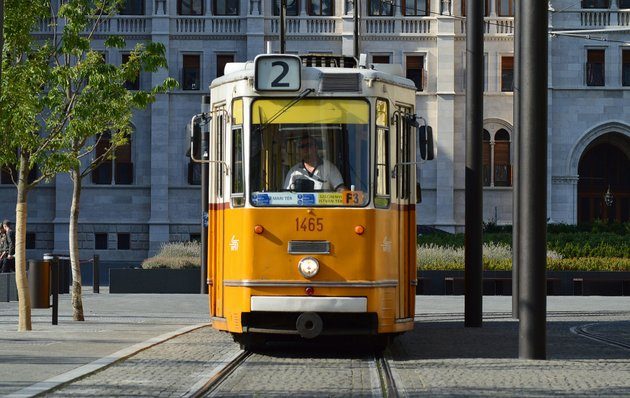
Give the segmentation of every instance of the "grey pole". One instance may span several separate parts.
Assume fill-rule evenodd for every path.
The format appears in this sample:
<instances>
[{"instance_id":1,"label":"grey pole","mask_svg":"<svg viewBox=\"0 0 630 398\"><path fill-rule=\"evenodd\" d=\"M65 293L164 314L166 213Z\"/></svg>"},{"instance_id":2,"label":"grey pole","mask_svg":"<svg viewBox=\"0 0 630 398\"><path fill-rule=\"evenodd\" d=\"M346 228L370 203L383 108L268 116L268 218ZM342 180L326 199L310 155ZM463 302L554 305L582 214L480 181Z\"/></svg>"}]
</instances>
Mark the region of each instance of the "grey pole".
<instances>
[{"instance_id":1,"label":"grey pole","mask_svg":"<svg viewBox=\"0 0 630 398\"><path fill-rule=\"evenodd\" d=\"M283 54L285 53L286 31L286 10L287 4L286 0L281 0L280 15L280 53Z\"/></svg>"},{"instance_id":2,"label":"grey pole","mask_svg":"<svg viewBox=\"0 0 630 398\"><path fill-rule=\"evenodd\" d=\"M546 217L547 161L547 138L548 20L548 3L541 1L534 1L521 4L521 64L528 66L521 69L520 127L521 141L519 190L522 194L519 204L519 229L520 241L519 270L519 359L546 359Z\"/></svg>"},{"instance_id":3,"label":"grey pole","mask_svg":"<svg viewBox=\"0 0 630 398\"><path fill-rule=\"evenodd\" d=\"M202 209L201 232L201 266L200 289L201 294L208 294L208 228L209 184L209 163L206 161L209 160L209 123L205 126L200 126L201 140L201 158L204 162L201 165L201 203ZM201 113L210 111L210 95L203 96L203 102L201 108Z\"/></svg>"},{"instance_id":4,"label":"grey pole","mask_svg":"<svg viewBox=\"0 0 630 398\"><path fill-rule=\"evenodd\" d=\"M519 119L520 115L519 109L520 99L520 54L521 8L521 0L515 0L514 5L515 20L514 27L514 58L513 113L513 134L512 132L513 154L512 185L513 189L512 232L512 318L518 318L519 288L519 281L518 274L519 264L518 262L520 250L519 239L519 201L520 197L519 184L519 173L521 168L519 164L520 154L520 135L519 131L520 125Z\"/></svg>"},{"instance_id":5,"label":"grey pole","mask_svg":"<svg viewBox=\"0 0 630 398\"><path fill-rule=\"evenodd\" d=\"M467 50L466 63L466 160L465 187L465 327L480 327L482 323L482 216L483 212L482 151L483 112L483 11L481 1L468 1L466 5L466 46Z\"/></svg>"},{"instance_id":6,"label":"grey pole","mask_svg":"<svg viewBox=\"0 0 630 398\"><path fill-rule=\"evenodd\" d=\"M360 54L359 51L359 5L357 0L353 0L353 10L354 32L354 56L358 63Z\"/></svg>"}]
</instances>

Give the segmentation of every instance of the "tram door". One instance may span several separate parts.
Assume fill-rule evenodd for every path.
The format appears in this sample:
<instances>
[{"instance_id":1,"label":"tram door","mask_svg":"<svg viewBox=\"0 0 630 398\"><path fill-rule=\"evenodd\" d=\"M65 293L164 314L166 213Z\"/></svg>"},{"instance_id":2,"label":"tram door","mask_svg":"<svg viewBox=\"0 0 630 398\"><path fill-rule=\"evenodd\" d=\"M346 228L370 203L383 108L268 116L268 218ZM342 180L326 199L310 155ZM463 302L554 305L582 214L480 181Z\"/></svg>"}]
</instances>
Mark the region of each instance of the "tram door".
<instances>
[{"instance_id":1,"label":"tram door","mask_svg":"<svg viewBox=\"0 0 630 398\"><path fill-rule=\"evenodd\" d=\"M215 161L210 164L209 202L210 200L208 220L209 232L208 236L209 242L209 270L212 283L210 287L211 295L210 313L214 316L224 317L223 306L224 250L225 246L224 225L224 214L225 210L224 189L225 163L221 163L225 160L225 125L226 121L224 106L213 108L213 129L210 138L210 158Z\"/></svg>"},{"instance_id":2,"label":"tram door","mask_svg":"<svg viewBox=\"0 0 630 398\"><path fill-rule=\"evenodd\" d=\"M411 301L415 299L412 293L411 284L412 270L415 274L415 249L412 253L411 247L415 248L411 241L415 233L411 232L415 225L415 212L411 210L415 204L412 200L412 171L416 167L412 165L411 153L413 145L412 130L408 120L403 114L409 114L411 110L407 108L399 108L399 115L396 127L396 146L397 182L398 222L399 251L398 260L399 308L399 318L408 318L413 317L412 311L413 305Z\"/></svg>"}]
</instances>

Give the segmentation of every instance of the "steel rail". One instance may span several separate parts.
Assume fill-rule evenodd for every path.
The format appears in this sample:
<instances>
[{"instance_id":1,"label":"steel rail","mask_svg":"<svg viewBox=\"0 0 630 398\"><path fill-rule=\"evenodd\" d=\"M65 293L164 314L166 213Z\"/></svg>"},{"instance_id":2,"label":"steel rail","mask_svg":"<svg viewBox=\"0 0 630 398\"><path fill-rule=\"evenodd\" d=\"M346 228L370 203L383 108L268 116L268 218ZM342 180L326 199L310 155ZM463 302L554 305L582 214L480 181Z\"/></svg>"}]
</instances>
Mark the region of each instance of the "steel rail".
<instances>
[{"instance_id":1,"label":"steel rail","mask_svg":"<svg viewBox=\"0 0 630 398\"><path fill-rule=\"evenodd\" d=\"M623 349L630 350L630 344L596 334L585 330L589 327L597 324L593 323L574 327L570 329L572 333L592 340L600 342Z\"/></svg>"},{"instance_id":2,"label":"steel rail","mask_svg":"<svg viewBox=\"0 0 630 398\"><path fill-rule=\"evenodd\" d=\"M396 386L396 383L388 361L382 354L375 356L376 367L377 369L380 381L382 396L386 398L396 398L401 397Z\"/></svg>"},{"instance_id":3,"label":"steel rail","mask_svg":"<svg viewBox=\"0 0 630 398\"><path fill-rule=\"evenodd\" d=\"M194 398L198 398L212 394L222 382L230 376L248 357L252 355L252 351L243 351L228 362L211 376L201 387L185 395L187 397Z\"/></svg>"}]
</instances>

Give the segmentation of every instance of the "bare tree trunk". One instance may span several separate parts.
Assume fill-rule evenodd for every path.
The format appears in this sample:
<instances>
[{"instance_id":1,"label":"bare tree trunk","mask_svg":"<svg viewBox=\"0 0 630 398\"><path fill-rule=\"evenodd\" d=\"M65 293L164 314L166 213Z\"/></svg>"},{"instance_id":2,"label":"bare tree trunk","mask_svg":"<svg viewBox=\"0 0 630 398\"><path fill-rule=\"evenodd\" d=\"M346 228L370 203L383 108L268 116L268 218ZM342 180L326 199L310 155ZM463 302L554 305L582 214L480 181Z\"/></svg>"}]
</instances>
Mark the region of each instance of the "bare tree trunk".
<instances>
[{"instance_id":1,"label":"bare tree trunk","mask_svg":"<svg viewBox=\"0 0 630 398\"><path fill-rule=\"evenodd\" d=\"M72 272L72 295L73 317L74 321L84 321L84 315L82 301L82 285L78 241L78 221L80 209L80 200L82 180L80 172L79 166L75 166L70 172L73 183L73 193L70 213L69 226L69 250Z\"/></svg>"},{"instance_id":2,"label":"bare tree trunk","mask_svg":"<svg viewBox=\"0 0 630 398\"><path fill-rule=\"evenodd\" d=\"M31 306L30 295L26 271L26 259L25 246L27 215L27 193L28 161L22 152L20 158L17 192L15 235L16 240L15 245L15 254L16 282L18 293L19 304L18 309L19 316L18 331L28 331L32 330L31 315Z\"/></svg>"}]
</instances>

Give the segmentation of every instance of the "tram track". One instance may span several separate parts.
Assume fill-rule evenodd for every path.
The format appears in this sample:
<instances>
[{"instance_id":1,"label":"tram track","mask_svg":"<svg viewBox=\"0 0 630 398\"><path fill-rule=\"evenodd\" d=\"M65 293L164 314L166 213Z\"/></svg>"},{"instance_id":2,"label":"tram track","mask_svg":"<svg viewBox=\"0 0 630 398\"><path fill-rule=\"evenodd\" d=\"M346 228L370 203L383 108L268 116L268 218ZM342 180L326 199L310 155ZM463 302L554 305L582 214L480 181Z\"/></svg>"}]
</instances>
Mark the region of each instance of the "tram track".
<instances>
[{"instance_id":1,"label":"tram track","mask_svg":"<svg viewBox=\"0 0 630 398\"><path fill-rule=\"evenodd\" d=\"M250 351L241 351L241 352L227 359L220 365L216 367L210 372L209 377L201 381L194 386L183 396L189 398L209 397L219 393L222 384L229 379L232 374L251 357L254 353ZM385 357L384 353L377 353L370 357L365 358L368 362L372 362L374 373L372 373L373 384L372 397L395 398L404 396L399 390L388 359ZM287 385L288 389L285 393L290 394L291 386Z\"/></svg>"},{"instance_id":2,"label":"tram track","mask_svg":"<svg viewBox=\"0 0 630 398\"><path fill-rule=\"evenodd\" d=\"M401 396L399 393L393 373L388 361L383 354L380 354L375 356L376 367L379 375L379 380L381 388L382 397L387 398L397 398Z\"/></svg>"},{"instance_id":3,"label":"tram track","mask_svg":"<svg viewBox=\"0 0 630 398\"><path fill-rule=\"evenodd\" d=\"M190 398L198 398L206 396L211 396L212 394L221 384L225 380L244 362L254 353L250 351L241 351L240 353L212 371L212 376L201 385L198 384L192 387L190 391L183 396Z\"/></svg>"},{"instance_id":4,"label":"tram track","mask_svg":"<svg viewBox=\"0 0 630 398\"><path fill-rule=\"evenodd\" d=\"M579 336L595 341L626 350L630 350L630 344L625 342L621 341L595 333L589 331L588 329L599 324L595 323L588 324L582 325L570 328L571 332Z\"/></svg>"}]
</instances>

